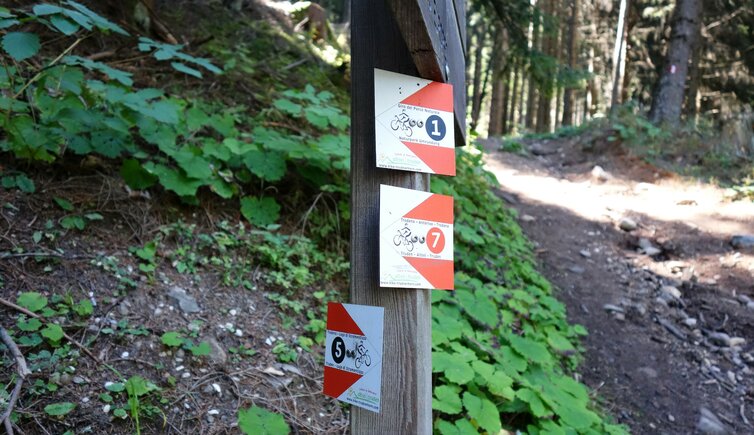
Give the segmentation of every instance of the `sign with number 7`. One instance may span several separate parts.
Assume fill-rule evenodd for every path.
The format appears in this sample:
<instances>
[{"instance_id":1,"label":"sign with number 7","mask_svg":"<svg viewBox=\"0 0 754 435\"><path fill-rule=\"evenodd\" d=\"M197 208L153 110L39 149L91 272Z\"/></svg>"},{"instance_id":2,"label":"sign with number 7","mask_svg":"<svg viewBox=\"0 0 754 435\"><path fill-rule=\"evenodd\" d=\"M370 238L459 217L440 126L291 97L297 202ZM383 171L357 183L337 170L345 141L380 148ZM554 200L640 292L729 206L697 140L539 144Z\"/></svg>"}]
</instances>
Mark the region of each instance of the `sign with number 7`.
<instances>
[{"instance_id":1,"label":"sign with number 7","mask_svg":"<svg viewBox=\"0 0 754 435\"><path fill-rule=\"evenodd\" d=\"M444 289L454 289L453 238L453 197L384 185L380 187L380 287Z\"/></svg>"}]
</instances>

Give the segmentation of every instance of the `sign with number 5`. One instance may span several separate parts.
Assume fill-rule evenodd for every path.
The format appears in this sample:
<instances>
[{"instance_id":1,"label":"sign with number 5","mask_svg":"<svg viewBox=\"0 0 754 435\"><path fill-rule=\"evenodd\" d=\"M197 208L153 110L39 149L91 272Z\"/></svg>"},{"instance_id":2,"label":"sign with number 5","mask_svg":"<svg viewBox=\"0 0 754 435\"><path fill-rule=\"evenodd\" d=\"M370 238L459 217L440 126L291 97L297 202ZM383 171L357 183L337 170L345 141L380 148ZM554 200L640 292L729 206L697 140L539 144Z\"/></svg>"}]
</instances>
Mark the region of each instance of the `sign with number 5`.
<instances>
[{"instance_id":1,"label":"sign with number 5","mask_svg":"<svg viewBox=\"0 0 754 435\"><path fill-rule=\"evenodd\" d=\"M453 197L384 185L380 187L380 287L444 289L454 289L453 238Z\"/></svg>"},{"instance_id":2,"label":"sign with number 5","mask_svg":"<svg viewBox=\"0 0 754 435\"><path fill-rule=\"evenodd\" d=\"M327 395L348 403L376 412L380 410L382 360L383 344L384 308L377 307L329 302L327 312L325 360L323 393Z\"/></svg>"},{"instance_id":3,"label":"sign with number 5","mask_svg":"<svg viewBox=\"0 0 754 435\"><path fill-rule=\"evenodd\" d=\"M452 85L418 78L377 69L374 73L375 87L375 127L377 167L455 176L455 155L453 101L453 92Z\"/></svg>"}]
</instances>

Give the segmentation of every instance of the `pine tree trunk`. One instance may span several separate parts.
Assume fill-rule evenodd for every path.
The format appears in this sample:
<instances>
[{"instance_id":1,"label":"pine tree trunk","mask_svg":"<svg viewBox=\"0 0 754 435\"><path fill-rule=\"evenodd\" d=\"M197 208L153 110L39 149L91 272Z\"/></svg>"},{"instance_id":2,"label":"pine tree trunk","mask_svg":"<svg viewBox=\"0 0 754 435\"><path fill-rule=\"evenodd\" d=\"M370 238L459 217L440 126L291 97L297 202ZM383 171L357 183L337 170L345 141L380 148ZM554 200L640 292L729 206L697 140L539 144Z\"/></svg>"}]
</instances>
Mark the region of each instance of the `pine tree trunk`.
<instances>
[{"instance_id":1,"label":"pine tree trunk","mask_svg":"<svg viewBox=\"0 0 754 435\"><path fill-rule=\"evenodd\" d=\"M551 115L554 77L548 76L540 86L539 99L538 106L536 131L540 133L550 132ZM543 52L548 55L554 57L555 49L555 42L557 38L557 31L554 36L551 31L545 35L543 30L543 36L542 40ZM554 16L554 0L546 0L545 5L545 13L549 20Z\"/></svg>"},{"instance_id":2,"label":"pine tree trunk","mask_svg":"<svg viewBox=\"0 0 754 435\"><path fill-rule=\"evenodd\" d=\"M687 117L691 118L695 118L699 110L699 90L702 79L702 72L700 63L705 43L701 35L702 19L699 19L695 30L696 32L691 62L689 66L689 87L684 107L684 112ZM702 3L702 8L704 7Z\"/></svg>"},{"instance_id":3,"label":"pine tree trunk","mask_svg":"<svg viewBox=\"0 0 754 435\"><path fill-rule=\"evenodd\" d=\"M531 129L534 125L535 119L535 112L537 95L537 84L532 74L530 72L529 77L526 115L525 116L525 125L527 129ZM532 20L532 50L535 51L539 49L540 31L540 26L541 18L537 10L535 10ZM534 68L531 65L530 70Z\"/></svg>"},{"instance_id":4,"label":"pine tree trunk","mask_svg":"<svg viewBox=\"0 0 754 435\"><path fill-rule=\"evenodd\" d=\"M577 30L579 23L578 19L579 9L579 4L578 0L571 0L571 13L568 22L568 30L566 46L567 54L568 66L571 71L576 70L577 54ZM563 108L562 125L567 126L572 125L573 121L573 95L574 91L571 86L566 86L563 97Z\"/></svg>"},{"instance_id":5,"label":"pine tree trunk","mask_svg":"<svg viewBox=\"0 0 754 435\"><path fill-rule=\"evenodd\" d=\"M511 82L511 76L513 69L509 64L504 71L503 86L502 104L501 105L502 109L501 118L501 134L504 135L508 133L508 117L510 94Z\"/></svg>"},{"instance_id":6,"label":"pine tree trunk","mask_svg":"<svg viewBox=\"0 0 754 435\"><path fill-rule=\"evenodd\" d=\"M674 11L671 34L664 71L659 80L653 100L652 108L650 112L650 117L652 121L658 124L664 123L674 127L679 124L684 95L689 62L697 33L696 29L699 24L701 8L701 0L678 0Z\"/></svg>"},{"instance_id":7,"label":"pine tree trunk","mask_svg":"<svg viewBox=\"0 0 754 435\"><path fill-rule=\"evenodd\" d=\"M503 73L504 65L505 41L504 31L499 31L496 40L489 68L492 69L492 78L493 82L490 105L488 136L499 136L503 134L503 118L505 115L504 100L505 88L507 85L504 81Z\"/></svg>"},{"instance_id":8,"label":"pine tree trunk","mask_svg":"<svg viewBox=\"0 0 754 435\"><path fill-rule=\"evenodd\" d=\"M612 72L613 78L613 82L610 112L612 117L620 103L620 99L623 80L623 75L625 64L625 48L627 24L627 13L629 0L621 0L619 14L618 24L616 28L616 36L613 54L613 68Z\"/></svg>"},{"instance_id":9,"label":"pine tree trunk","mask_svg":"<svg viewBox=\"0 0 754 435\"><path fill-rule=\"evenodd\" d=\"M485 27L480 22L477 26L478 31L475 36L474 59L474 66L473 77L470 100L472 105L471 110L471 118L470 127L473 131L476 128L481 108L482 91L482 61L485 38Z\"/></svg>"},{"instance_id":10,"label":"pine tree trunk","mask_svg":"<svg viewBox=\"0 0 754 435\"><path fill-rule=\"evenodd\" d=\"M511 100L508 119L507 123L508 127L507 132L512 132L516 127L516 120L517 122L516 113L519 93L518 86L521 74L522 74L519 61L517 59L515 62L515 67L513 71L513 83L511 89Z\"/></svg>"}]
</instances>

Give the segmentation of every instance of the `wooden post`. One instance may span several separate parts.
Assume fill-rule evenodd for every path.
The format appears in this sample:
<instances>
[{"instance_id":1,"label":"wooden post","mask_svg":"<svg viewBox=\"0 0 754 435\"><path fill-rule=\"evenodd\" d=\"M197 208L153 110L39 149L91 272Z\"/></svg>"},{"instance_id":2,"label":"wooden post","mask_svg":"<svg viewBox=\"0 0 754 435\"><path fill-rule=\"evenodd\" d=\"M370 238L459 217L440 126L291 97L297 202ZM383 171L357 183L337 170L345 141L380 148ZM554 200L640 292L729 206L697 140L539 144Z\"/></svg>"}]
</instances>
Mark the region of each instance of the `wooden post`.
<instances>
[{"instance_id":1,"label":"wooden post","mask_svg":"<svg viewBox=\"0 0 754 435\"><path fill-rule=\"evenodd\" d=\"M379 288L379 185L383 184L424 191L429 191L429 174L376 168L374 96L374 68L445 82L451 77L462 77L455 93L455 104L461 104L461 110L456 110L455 136L463 141L465 134L465 100L463 51L455 3L451 0L436 1L443 6L442 14L451 13L456 45L452 49L434 33L438 30L427 25L428 16L426 0L359 0L352 3L351 30L352 123L351 128L351 291L351 303L385 307L382 370L381 410L379 414L356 407L351 407L351 431L355 434L432 434L431 310L430 290ZM452 51L451 56L460 60L460 64L444 66L447 54ZM430 50L422 50L421 46L428 46ZM445 48L437 49L443 43Z\"/></svg>"}]
</instances>

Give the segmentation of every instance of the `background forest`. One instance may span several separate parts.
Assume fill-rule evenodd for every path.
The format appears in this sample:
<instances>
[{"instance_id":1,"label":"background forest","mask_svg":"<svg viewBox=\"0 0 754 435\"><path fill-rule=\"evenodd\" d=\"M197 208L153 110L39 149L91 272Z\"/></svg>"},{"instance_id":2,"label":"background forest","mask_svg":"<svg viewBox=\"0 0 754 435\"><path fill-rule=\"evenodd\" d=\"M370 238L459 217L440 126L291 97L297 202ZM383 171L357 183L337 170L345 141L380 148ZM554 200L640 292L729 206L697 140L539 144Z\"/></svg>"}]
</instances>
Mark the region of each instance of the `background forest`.
<instances>
[{"instance_id":1,"label":"background forest","mask_svg":"<svg viewBox=\"0 0 754 435\"><path fill-rule=\"evenodd\" d=\"M349 1L289 2L267 0L95 1L0 1L0 335L2 350L0 421L8 433L347 433L349 408L321 395L326 302L347 300L350 199ZM681 0L677 2L472 0L468 2L467 76L470 137L496 137L507 151L524 154L528 141L572 137L596 152L621 146L650 162L731 184L741 198L753 192L754 8L748 1ZM504 201L496 177L486 169L484 147L475 142L457 151L458 176L432 178L432 191L455 196L456 292L433 292L433 420L436 433L624 433L650 420L624 418L585 383L579 371L587 329L568 321L564 304L537 266L538 251L524 236L511 200Z\"/></svg>"}]
</instances>

